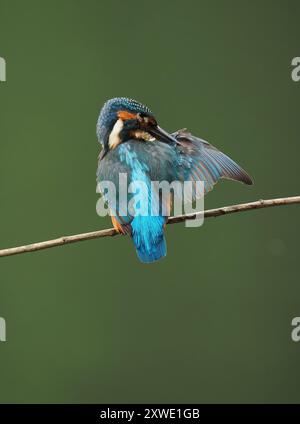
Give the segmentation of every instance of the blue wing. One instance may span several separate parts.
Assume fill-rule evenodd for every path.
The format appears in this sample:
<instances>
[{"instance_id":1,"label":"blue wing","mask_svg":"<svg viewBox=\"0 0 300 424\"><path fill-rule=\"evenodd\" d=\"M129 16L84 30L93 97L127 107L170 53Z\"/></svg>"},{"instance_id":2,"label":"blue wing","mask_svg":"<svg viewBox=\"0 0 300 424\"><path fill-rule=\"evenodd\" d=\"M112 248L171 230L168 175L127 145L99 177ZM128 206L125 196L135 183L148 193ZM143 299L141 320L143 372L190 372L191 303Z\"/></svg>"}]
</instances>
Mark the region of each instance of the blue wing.
<instances>
[{"instance_id":1,"label":"blue wing","mask_svg":"<svg viewBox=\"0 0 300 424\"><path fill-rule=\"evenodd\" d=\"M183 175L182 178L186 180L198 181L196 180L204 181L204 190L205 194L210 191L220 178L235 180L249 185L253 184L252 179L244 169L239 166L236 162L207 142L194 136L185 129L176 132L172 135L177 139L178 143L176 147L181 157L181 163Z\"/></svg>"}]
</instances>

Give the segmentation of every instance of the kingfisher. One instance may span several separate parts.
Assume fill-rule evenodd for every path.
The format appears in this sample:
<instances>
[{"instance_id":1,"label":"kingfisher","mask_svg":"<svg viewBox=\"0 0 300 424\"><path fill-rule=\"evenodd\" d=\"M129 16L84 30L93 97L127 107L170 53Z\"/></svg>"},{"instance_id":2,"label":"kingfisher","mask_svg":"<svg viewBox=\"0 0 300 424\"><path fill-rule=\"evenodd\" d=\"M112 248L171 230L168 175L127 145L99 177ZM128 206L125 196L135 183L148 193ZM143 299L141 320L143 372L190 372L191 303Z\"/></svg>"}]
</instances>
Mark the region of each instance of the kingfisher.
<instances>
[{"instance_id":1,"label":"kingfisher","mask_svg":"<svg viewBox=\"0 0 300 424\"><path fill-rule=\"evenodd\" d=\"M162 212L162 206L158 204L159 214L136 214L124 207L124 202L120 197L120 175L126 176L126 186L137 181L141 181L149 188L152 181L166 181L170 183L174 181L202 181L204 185L204 194L210 191L220 178L238 181L248 185L254 184L252 179L246 171L230 158L208 142L193 135L185 129L170 133L161 128L151 110L146 106L135 100L123 97L109 99L101 110L97 123L97 137L102 147L99 157L97 173L97 184L107 181L114 184L116 191L116 199L113 203L107 190L99 188L112 211L111 216L113 225L118 233L131 235L139 260L144 263L152 263L165 256L167 252L164 230L168 216ZM145 202L150 204L163 202L161 197L147 191ZM172 197L168 201L168 210L171 210ZM130 193L126 203L134 195ZM193 201L196 196L193 190Z\"/></svg>"}]
</instances>

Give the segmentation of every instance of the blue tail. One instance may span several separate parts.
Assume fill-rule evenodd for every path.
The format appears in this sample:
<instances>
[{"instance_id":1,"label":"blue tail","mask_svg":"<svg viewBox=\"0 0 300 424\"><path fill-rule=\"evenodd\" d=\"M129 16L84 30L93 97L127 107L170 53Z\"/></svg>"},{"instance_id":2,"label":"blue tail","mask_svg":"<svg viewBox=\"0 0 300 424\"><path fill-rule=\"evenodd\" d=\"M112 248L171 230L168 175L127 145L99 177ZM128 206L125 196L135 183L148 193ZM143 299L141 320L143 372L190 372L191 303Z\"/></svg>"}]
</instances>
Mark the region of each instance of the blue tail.
<instances>
[{"instance_id":1,"label":"blue tail","mask_svg":"<svg viewBox=\"0 0 300 424\"><path fill-rule=\"evenodd\" d=\"M161 240L155 245L151 245L150 250L147 246L143 245L136 246L136 251L139 258L141 262L146 263L150 263L154 262L163 257L166 256L167 251L165 237L163 236Z\"/></svg>"},{"instance_id":2,"label":"blue tail","mask_svg":"<svg viewBox=\"0 0 300 424\"><path fill-rule=\"evenodd\" d=\"M146 263L151 263L165 256L167 252L166 241L164 235L164 228L165 218L158 216L138 216L134 218L131 224L132 232L132 237L136 250L138 256L141 262Z\"/></svg>"}]
</instances>

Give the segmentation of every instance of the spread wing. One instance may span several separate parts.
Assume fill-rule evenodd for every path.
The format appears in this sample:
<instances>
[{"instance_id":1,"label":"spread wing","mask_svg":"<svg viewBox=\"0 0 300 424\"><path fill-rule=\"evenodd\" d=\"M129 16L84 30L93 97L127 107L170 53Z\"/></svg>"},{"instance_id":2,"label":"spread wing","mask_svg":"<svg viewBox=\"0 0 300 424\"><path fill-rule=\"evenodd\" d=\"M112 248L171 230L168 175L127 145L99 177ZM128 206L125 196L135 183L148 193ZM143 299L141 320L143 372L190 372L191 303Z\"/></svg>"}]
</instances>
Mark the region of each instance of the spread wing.
<instances>
[{"instance_id":1,"label":"spread wing","mask_svg":"<svg viewBox=\"0 0 300 424\"><path fill-rule=\"evenodd\" d=\"M176 146L156 141L139 142L131 140L119 146L104 156L100 156L97 178L98 182L108 181L113 183L116 188L115 205L109 196L113 192L106 193L101 190L104 197L113 213L120 224L130 230L132 222L134 218L127 209L127 203L119 200L119 174L126 174L127 178L125 190L132 181L144 181L149 189L151 194L150 185L151 181L190 181L204 181L204 194L210 191L220 178L224 178L242 182L249 185L253 183L251 177L236 162L207 142L194 136L186 130L179 130L173 134L177 141ZM149 207L153 202L161 202L160 198L152 194L144 200ZM188 200L193 200L200 196L194 186ZM128 203L133 195L128 193ZM126 207L126 213L124 213L124 207Z\"/></svg>"},{"instance_id":2,"label":"spread wing","mask_svg":"<svg viewBox=\"0 0 300 424\"><path fill-rule=\"evenodd\" d=\"M184 129L171 134L177 139L178 143L177 148L181 156L181 161L185 180L199 181L204 181L204 190L205 194L211 190L218 180L222 178L238 181L249 185L253 184L253 181L249 174L234 161L212 145L205 141L192 135L191 133Z\"/></svg>"}]
</instances>

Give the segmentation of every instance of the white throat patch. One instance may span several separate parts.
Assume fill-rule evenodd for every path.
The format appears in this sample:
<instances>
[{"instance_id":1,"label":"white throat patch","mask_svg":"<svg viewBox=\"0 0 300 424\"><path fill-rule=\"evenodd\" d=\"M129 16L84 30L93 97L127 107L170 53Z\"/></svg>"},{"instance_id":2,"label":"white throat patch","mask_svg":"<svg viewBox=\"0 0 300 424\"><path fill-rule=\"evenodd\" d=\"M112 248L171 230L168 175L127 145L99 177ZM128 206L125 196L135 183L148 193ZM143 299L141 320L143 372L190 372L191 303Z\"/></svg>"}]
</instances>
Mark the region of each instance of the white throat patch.
<instances>
[{"instance_id":1,"label":"white throat patch","mask_svg":"<svg viewBox=\"0 0 300 424\"><path fill-rule=\"evenodd\" d=\"M122 119L118 119L114 125L114 126L109 136L109 147L112 149L116 148L120 143L121 141L120 137L120 133L123 128L123 121Z\"/></svg>"}]
</instances>

